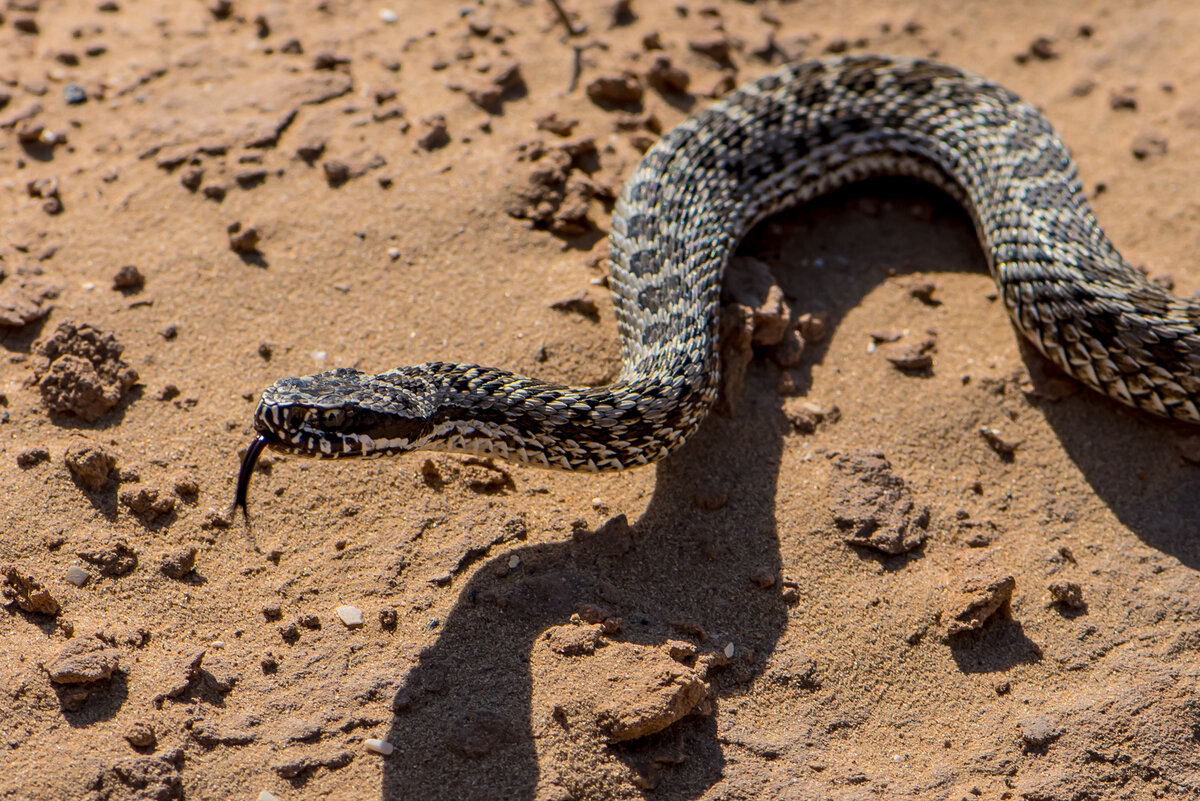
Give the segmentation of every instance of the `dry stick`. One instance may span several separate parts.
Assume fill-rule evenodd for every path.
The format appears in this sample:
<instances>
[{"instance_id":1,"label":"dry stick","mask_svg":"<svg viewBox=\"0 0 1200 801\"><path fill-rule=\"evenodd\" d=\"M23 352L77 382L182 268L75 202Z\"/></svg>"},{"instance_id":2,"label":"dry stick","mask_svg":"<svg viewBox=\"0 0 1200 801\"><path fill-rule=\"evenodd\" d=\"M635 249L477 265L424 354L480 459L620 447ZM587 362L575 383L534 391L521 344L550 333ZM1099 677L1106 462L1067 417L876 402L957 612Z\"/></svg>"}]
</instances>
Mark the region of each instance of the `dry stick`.
<instances>
[{"instance_id":1,"label":"dry stick","mask_svg":"<svg viewBox=\"0 0 1200 801\"><path fill-rule=\"evenodd\" d=\"M568 37L577 35L579 32L574 27L568 15L558 0L548 0L555 10L558 16L563 23L568 33Z\"/></svg>"}]
</instances>

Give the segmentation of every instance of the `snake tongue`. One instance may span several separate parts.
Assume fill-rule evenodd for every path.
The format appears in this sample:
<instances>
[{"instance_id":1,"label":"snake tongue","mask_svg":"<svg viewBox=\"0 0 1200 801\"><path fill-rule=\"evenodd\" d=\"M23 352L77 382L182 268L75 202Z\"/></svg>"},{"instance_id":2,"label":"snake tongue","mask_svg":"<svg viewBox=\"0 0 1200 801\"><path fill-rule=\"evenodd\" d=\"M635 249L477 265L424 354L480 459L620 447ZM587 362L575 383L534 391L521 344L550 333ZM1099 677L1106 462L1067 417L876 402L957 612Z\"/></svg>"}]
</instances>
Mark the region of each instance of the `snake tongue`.
<instances>
[{"instance_id":1,"label":"snake tongue","mask_svg":"<svg viewBox=\"0 0 1200 801\"><path fill-rule=\"evenodd\" d=\"M267 444L267 438L260 433L253 440L247 449L241 463L237 478L234 504L235 508L240 506L245 520L249 522L248 507L248 490L255 465L261 453Z\"/></svg>"}]
</instances>

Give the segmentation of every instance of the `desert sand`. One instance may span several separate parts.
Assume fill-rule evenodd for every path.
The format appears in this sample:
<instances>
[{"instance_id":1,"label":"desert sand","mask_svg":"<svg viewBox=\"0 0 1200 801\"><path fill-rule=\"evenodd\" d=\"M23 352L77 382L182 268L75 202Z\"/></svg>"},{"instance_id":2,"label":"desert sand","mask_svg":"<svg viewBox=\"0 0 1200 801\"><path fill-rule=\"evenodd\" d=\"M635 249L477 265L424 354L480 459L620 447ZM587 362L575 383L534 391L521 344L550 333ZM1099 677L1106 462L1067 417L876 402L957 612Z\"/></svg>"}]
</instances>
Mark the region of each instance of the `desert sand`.
<instances>
[{"instance_id":1,"label":"desert sand","mask_svg":"<svg viewBox=\"0 0 1200 801\"><path fill-rule=\"evenodd\" d=\"M1070 147L1102 225L1129 260L1186 296L1200 289L1200 5L1182 1L560 1L565 20L548 1L8 0L0 13L0 583L0 799L1030 799L1200 798L1200 436L1082 390L1018 340L996 295L967 214L934 189L909 181L870 181L764 222L743 240L738 263L751 274L731 313L774 315L784 338L743 350L745 377L686 446L657 466L604 475L570 474L448 454L333 463L268 454L253 480L249 527L229 508L257 394L276 379L347 365L371 372L434 359L496 365L556 381L599 385L619 372L619 341L604 277L610 202L646 147L689 112L788 59L874 52L935 58L999 81L1044 110Z\"/></svg>"}]
</instances>

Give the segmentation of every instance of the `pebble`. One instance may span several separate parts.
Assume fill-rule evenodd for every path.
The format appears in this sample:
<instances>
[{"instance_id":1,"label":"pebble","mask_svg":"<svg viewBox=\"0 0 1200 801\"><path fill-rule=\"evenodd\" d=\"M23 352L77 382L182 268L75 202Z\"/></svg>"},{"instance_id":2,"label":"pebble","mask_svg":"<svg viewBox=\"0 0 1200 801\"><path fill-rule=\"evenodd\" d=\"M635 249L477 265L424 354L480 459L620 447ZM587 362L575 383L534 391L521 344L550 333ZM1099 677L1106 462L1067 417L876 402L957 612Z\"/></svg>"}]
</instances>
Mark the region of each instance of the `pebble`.
<instances>
[{"instance_id":1,"label":"pebble","mask_svg":"<svg viewBox=\"0 0 1200 801\"><path fill-rule=\"evenodd\" d=\"M379 11L379 16L382 21L387 24L393 24L397 22L398 18L396 12L386 8Z\"/></svg>"},{"instance_id":2,"label":"pebble","mask_svg":"<svg viewBox=\"0 0 1200 801\"><path fill-rule=\"evenodd\" d=\"M156 740L155 734L151 726L143 722L138 721L133 723L123 736L134 748L145 748L154 744Z\"/></svg>"},{"instance_id":3,"label":"pebble","mask_svg":"<svg viewBox=\"0 0 1200 801\"><path fill-rule=\"evenodd\" d=\"M73 83L68 83L63 88L63 94L65 102L69 105L75 105L87 102L87 95L85 91L79 84Z\"/></svg>"},{"instance_id":4,"label":"pebble","mask_svg":"<svg viewBox=\"0 0 1200 801\"><path fill-rule=\"evenodd\" d=\"M343 605L335 608L335 613L340 620L349 628L357 628L363 626L363 616L361 610L353 606Z\"/></svg>"},{"instance_id":5,"label":"pebble","mask_svg":"<svg viewBox=\"0 0 1200 801\"><path fill-rule=\"evenodd\" d=\"M113 277L112 285L115 290L134 292L141 290L145 284L145 277L136 266L127 264L120 267Z\"/></svg>"},{"instance_id":6,"label":"pebble","mask_svg":"<svg viewBox=\"0 0 1200 801\"><path fill-rule=\"evenodd\" d=\"M243 227L240 222L233 222L227 228L231 250L240 253L251 253L257 250L257 246L259 239L259 232L256 227L252 226Z\"/></svg>"},{"instance_id":7,"label":"pebble","mask_svg":"<svg viewBox=\"0 0 1200 801\"><path fill-rule=\"evenodd\" d=\"M64 578L66 581L78 587L82 587L90 579L90 573L85 569L77 565L73 565L67 569Z\"/></svg>"},{"instance_id":8,"label":"pebble","mask_svg":"<svg viewBox=\"0 0 1200 801\"><path fill-rule=\"evenodd\" d=\"M1086 608L1081 587L1077 582L1069 581L1061 581L1049 583L1048 590L1053 601L1072 609L1081 609Z\"/></svg>"},{"instance_id":9,"label":"pebble","mask_svg":"<svg viewBox=\"0 0 1200 801\"><path fill-rule=\"evenodd\" d=\"M725 646L723 652L726 658L732 658L734 654L735 650L735 645L731 642Z\"/></svg>"},{"instance_id":10,"label":"pebble","mask_svg":"<svg viewBox=\"0 0 1200 801\"><path fill-rule=\"evenodd\" d=\"M256 801L281 801L279 797L270 792L266 790L262 790L258 796Z\"/></svg>"},{"instance_id":11,"label":"pebble","mask_svg":"<svg viewBox=\"0 0 1200 801\"><path fill-rule=\"evenodd\" d=\"M514 569L518 567L520 563L520 556L514 555L509 558L508 565L509 569Z\"/></svg>"},{"instance_id":12,"label":"pebble","mask_svg":"<svg viewBox=\"0 0 1200 801\"><path fill-rule=\"evenodd\" d=\"M385 756L392 754L394 750L393 744L385 740L371 738L364 741L364 747L369 751Z\"/></svg>"}]
</instances>

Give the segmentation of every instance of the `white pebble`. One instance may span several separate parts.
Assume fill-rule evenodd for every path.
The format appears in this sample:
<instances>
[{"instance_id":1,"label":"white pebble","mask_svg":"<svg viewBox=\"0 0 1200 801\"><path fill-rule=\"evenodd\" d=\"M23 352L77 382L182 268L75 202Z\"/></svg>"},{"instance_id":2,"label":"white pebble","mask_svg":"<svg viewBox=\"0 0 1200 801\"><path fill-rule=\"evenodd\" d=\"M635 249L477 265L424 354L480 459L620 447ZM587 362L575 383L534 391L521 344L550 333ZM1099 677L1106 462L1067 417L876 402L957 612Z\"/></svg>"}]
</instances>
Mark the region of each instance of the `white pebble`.
<instances>
[{"instance_id":1,"label":"white pebble","mask_svg":"<svg viewBox=\"0 0 1200 801\"><path fill-rule=\"evenodd\" d=\"M78 587L82 587L88 580L91 577L87 570L77 565L73 565L66 570L65 579L66 581Z\"/></svg>"},{"instance_id":2,"label":"white pebble","mask_svg":"<svg viewBox=\"0 0 1200 801\"><path fill-rule=\"evenodd\" d=\"M735 648L734 644L731 642L725 646L724 650L724 654L726 658L732 658L734 654Z\"/></svg>"},{"instance_id":3,"label":"white pebble","mask_svg":"<svg viewBox=\"0 0 1200 801\"><path fill-rule=\"evenodd\" d=\"M335 613L340 620L349 628L356 628L363 626L363 616L361 610L353 606L343 605L335 608Z\"/></svg>"},{"instance_id":4,"label":"white pebble","mask_svg":"<svg viewBox=\"0 0 1200 801\"><path fill-rule=\"evenodd\" d=\"M397 14L391 9L384 8L379 11L379 17L384 23L393 24L398 20Z\"/></svg>"},{"instance_id":5,"label":"white pebble","mask_svg":"<svg viewBox=\"0 0 1200 801\"><path fill-rule=\"evenodd\" d=\"M398 248L392 247L387 250L387 254L390 259L394 261L400 258L401 252Z\"/></svg>"},{"instance_id":6,"label":"white pebble","mask_svg":"<svg viewBox=\"0 0 1200 801\"><path fill-rule=\"evenodd\" d=\"M314 350L311 355L314 361L319 362L324 362L327 357L327 353L322 350Z\"/></svg>"},{"instance_id":7,"label":"white pebble","mask_svg":"<svg viewBox=\"0 0 1200 801\"><path fill-rule=\"evenodd\" d=\"M592 498L592 503L593 507L597 509L601 508L604 504L602 498L598 497Z\"/></svg>"},{"instance_id":8,"label":"white pebble","mask_svg":"<svg viewBox=\"0 0 1200 801\"><path fill-rule=\"evenodd\" d=\"M520 563L520 557L516 555L512 555L508 561L508 565L509 569L514 569L518 567Z\"/></svg>"},{"instance_id":9,"label":"white pebble","mask_svg":"<svg viewBox=\"0 0 1200 801\"><path fill-rule=\"evenodd\" d=\"M277 796L266 790L260 792L257 801L282 801Z\"/></svg>"},{"instance_id":10,"label":"white pebble","mask_svg":"<svg viewBox=\"0 0 1200 801\"><path fill-rule=\"evenodd\" d=\"M94 290L96 285L91 282L87 282L82 285L82 288L86 291L90 291Z\"/></svg>"},{"instance_id":11,"label":"white pebble","mask_svg":"<svg viewBox=\"0 0 1200 801\"><path fill-rule=\"evenodd\" d=\"M370 751L385 756L392 754L394 750L393 744L385 740L371 738L364 741L365 748Z\"/></svg>"}]
</instances>

